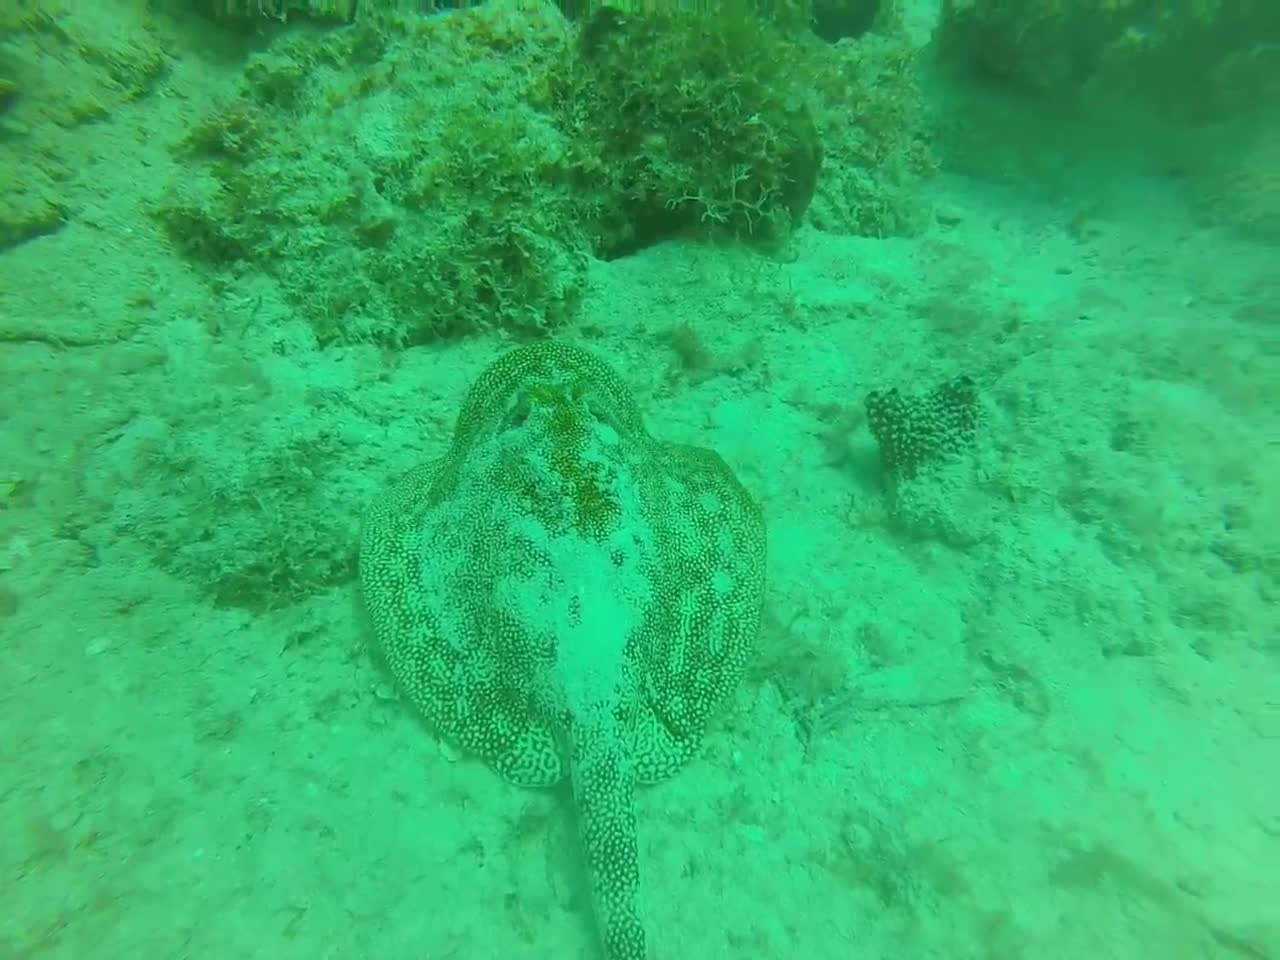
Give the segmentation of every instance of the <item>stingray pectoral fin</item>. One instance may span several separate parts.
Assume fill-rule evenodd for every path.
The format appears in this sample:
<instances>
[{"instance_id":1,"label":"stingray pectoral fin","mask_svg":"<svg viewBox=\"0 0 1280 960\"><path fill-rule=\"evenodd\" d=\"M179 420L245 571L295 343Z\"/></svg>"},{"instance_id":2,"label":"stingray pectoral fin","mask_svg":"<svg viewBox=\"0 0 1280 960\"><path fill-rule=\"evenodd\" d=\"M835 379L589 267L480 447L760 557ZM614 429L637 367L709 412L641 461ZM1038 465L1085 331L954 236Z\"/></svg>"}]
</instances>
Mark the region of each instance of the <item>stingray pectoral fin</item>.
<instances>
[{"instance_id":1,"label":"stingray pectoral fin","mask_svg":"<svg viewBox=\"0 0 1280 960\"><path fill-rule=\"evenodd\" d=\"M629 746L612 714L602 718L572 724L569 732L571 776L598 932L607 960L644 960L647 956L640 906L640 884L634 800L636 777Z\"/></svg>"}]
</instances>

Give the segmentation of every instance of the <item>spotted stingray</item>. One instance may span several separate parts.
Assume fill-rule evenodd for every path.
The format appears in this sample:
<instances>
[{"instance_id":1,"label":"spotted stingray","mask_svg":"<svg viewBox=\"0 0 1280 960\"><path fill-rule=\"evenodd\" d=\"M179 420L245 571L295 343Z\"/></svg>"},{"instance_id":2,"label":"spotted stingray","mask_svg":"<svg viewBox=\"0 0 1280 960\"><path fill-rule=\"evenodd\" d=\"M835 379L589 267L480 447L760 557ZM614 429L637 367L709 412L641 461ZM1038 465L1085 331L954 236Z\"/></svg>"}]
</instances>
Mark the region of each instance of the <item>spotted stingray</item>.
<instances>
[{"instance_id":1,"label":"spotted stingray","mask_svg":"<svg viewBox=\"0 0 1280 960\"><path fill-rule=\"evenodd\" d=\"M407 697L444 739L481 759L516 784L543 787L570 776L601 943L607 960L645 960L634 806L634 785L658 781L674 773L695 751L713 709L739 679L759 625L764 582L765 530L758 508L721 459L709 450L657 441L648 434L629 390L610 366L585 351L553 341L516 348L492 363L467 394L446 455L405 475L369 508L361 547L360 578L378 649Z\"/></svg>"}]
</instances>

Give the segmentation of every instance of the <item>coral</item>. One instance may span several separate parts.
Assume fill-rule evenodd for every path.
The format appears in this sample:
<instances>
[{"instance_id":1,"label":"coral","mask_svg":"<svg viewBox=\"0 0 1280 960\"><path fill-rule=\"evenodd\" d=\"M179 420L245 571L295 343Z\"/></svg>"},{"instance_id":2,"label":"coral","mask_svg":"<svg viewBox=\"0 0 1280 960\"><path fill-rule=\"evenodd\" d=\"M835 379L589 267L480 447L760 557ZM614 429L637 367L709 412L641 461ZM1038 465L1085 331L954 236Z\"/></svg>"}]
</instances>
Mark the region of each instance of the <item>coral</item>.
<instances>
[{"instance_id":1,"label":"coral","mask_svg":"<svg viewBox=\"0 0 1280 960\"><path fill-rule=\"evenodd\" d=\"M868 33L833 44L822 43L775 10L762 20L764 5L737 4L711 15L689 11L625 16L603 10L583 26L579 42L580 60L557 87L563 125L569 135L579 190L590 198L585 213L599 255L617 255L686 229L770 244L785 237L805 214L820 230L878 236L912 231L927 218L918 184L936 170L917 72L919 50L898 33ZM847 10L864 27L871 21L868 9Z\"/></svg>"},{"instance_id":2,"label":"coral","mask_svg":"<svg viewBox=\"0 0 1280 960\"><path fill-rule=\"evenodd\" d=\"M1121 90L1129 103L1136 100L1174 116L1199 119L1226 109L1248 109L1258 101L1252 96L1229 102L1217 87L1216 73L1226 61L1259 48L1280 43L1280 6L1268 0L1196 0L1180 4L1155 4L1133 0L1034 0L946 0L938 44L944 58L964 65L982 78L1055 98L1072 98L1089 90Z\"/></svg>"},{"instance_id":3,"label":"coral","mask_svg":"<svg viewBox=\"0 0 1280 960\"><path fill-rule=\"evenodd\" d=\"M372 341L395 346L491 328L536 335L570 320L584 291L587 250L564 179L565 137L532 104L549 65L564 49L566 27L554 11L519 11L495 5L429 18L369 17L346 30L282 37L245 67L241 93L199 121L177 149L190 172L153 211L180 250L196 261L223 271L249 264L272 272L322 343Z\"/></svg>"},{"instance_id":4,"label":"coral","mask_svg":"<svg viewBox=\"0 0 1280 960\"><path fill-rule=\"evenodd\" d=\"M356 10L356 0L205 0L210 12L216 17L252 19L256 17L268 17L284 21L294 13L321 21L328 20L347 22L354 18Z\"/></svg>"},{"instance_id":5,"label":"coral","mask_svg":"<svg viewBox=\"0 0 1280 960\"><path fill-rule=\"evenodd\" d=\"M991 438L977 429L993 412L983 408L975 382L965 375L944 382L928 393L907 395L896 389L869 393L865 400L868 425L877 443L884 472L883 501L865 519L885 519L898 534L914 541L932 541L953 549L965 550L996 535L1000 513L1008 506L1005 499L988 480L992 459Z\"/></svg>"},{"instance_id":6,"label":"coral","mask_svg":"<svg viewBox=\"0 0 1280 960\"><path fill-rule=\"evenodd\" d=\"M352 22L361 4L356 0L148 0L151 9L180 19L194 15L205 20L211 20L230 25L242 25L248 29L258 28L270 22L285 23L300 19L319 24Z\"/></svg>"},{"instance_id":7,"label":"coral","mask_svg":"<svg viewBox=\"0 0 1280 960\"><path fill-rule=\"evenodd\" d=\"M898 33L868 33L856 39L847 39L819 52L814 73L815 115L823 142L823 165L809 214L814 226L826 231L871 236L912 233L926 222L929 210L919 186L937 170L922 89L918 80L919 50Z\"/></svg>"},{"instance_id":8,"label":"coral","mask_svg":"<svg viewBox=\"0 0 1280 960\"><path fill-rule=\"evenodd\" d=\"M806 79L812 69L800 43L746 9L731 4L713 13L694 10L624 13L608 7L597 12L581 29L572 68L556 79L554 91L562 126L570 135L570 160L577 189L589 199L584 210L597 252L612 257L689 229L754 241L771 242L786 236L808 208L820 166L822 149L807 101Z\"/></svg>"},{"instance_id":9,"label":"coral","mask_svg":"<svg viewBox=\"0 0 1280 960\"><path fill-rule=\"evenodd\" d=\"M885 470L893 477L913 478L924 470L950 459L971 445L978 420L977 390L974 381L965 375L943 383L926 395L906 396L896 388L871 392L865 400L869 428L877 441Z\"/></svg>"},{"instance_id":10,"label":"coral","mask_svg":"<svg viewBox=\"0 0 1280 960\"><path fill-rule=\"evenodd\" d=\"M913 57L907 47L871 36L832 47L735 4L717 12L598 10L573 28L551 7L490 4L424 18L363 14L348 29L279 35L246 65L239 94L193 122L178 150L184 174L154 211L179 251L220 273L249 267L271 272L322 343L370 340L395 346L498 327L521 335L538 335L571 321L582 299L588 255L617 256L683 231L768 245L783 240L806 213L821 174L824 139L839 159L823 182L821 227L876 235L906 229L920 205L912 188L931 167L919 111Z\"/></svg>"}]
</instances>

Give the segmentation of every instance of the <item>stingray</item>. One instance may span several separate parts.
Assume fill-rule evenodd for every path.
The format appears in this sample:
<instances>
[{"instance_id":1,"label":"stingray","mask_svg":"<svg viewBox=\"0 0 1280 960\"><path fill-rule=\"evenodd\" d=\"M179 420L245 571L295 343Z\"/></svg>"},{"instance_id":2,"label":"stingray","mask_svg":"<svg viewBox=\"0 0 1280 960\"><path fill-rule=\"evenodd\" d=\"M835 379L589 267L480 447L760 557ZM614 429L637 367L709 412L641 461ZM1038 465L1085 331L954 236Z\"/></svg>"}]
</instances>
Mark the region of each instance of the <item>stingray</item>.
<instances>
[{"instance_id":1,"label":"stingray","mask_svg":"<svg viewBox=\"0 0 1280 960\"><path fill-rule=\"evenodd\" d=\"M588 352L549 340L511 350L483 372L465 399L446 455L407 473L372 504L366 515L360 553L360 580L376 648L409 701L441 737L521 786L546 787L570 779L599 937L607 960L644 960L646 954L634 805L635 786L668 778L694 754L715 707L737 683L757 634L764 590L765 528L759 509L720 457L706 449L658 441L649 435L631 393L613 369Z\"/></svg>"}]
</instances>

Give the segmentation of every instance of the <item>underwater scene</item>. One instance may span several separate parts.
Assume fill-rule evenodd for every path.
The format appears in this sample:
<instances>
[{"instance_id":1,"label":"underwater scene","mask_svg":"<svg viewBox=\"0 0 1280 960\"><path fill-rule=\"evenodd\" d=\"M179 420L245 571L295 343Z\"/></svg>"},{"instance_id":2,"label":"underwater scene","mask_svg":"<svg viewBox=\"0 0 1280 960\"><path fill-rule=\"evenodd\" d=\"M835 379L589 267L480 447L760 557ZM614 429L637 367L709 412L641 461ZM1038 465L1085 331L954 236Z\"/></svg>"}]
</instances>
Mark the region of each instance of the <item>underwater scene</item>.
<instances>
[{"instance_id":1,"label":"underwater scene","mask_svg":"<svg viewBox=\"0 0 1280 960\"><path fill-rule=\"evenodd\" d=\"M1280 960L1280 3L1275 0L486 0L0 0L0 949L9 960Z\"/></svg>"}]
</instances>

